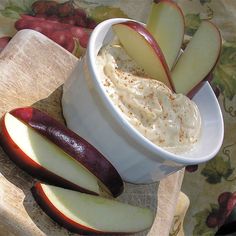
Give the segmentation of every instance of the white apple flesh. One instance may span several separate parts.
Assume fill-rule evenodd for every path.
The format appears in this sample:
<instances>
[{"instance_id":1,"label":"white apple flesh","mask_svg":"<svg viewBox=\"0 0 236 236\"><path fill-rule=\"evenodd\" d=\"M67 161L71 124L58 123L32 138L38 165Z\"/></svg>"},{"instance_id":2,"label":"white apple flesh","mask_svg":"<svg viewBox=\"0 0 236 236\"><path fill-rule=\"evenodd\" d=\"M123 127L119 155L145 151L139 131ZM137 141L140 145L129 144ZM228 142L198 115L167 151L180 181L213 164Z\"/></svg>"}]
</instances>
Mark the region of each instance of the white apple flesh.
<instances>
[{"instance_id":1,"label":"white apple flesh","mask_svg":"<svg viewBox=\"0 0 236 236\"><path fill-rule=\"evenodd\" d=\"M41 135L47 140L54 144L60 149L67 154L74 160L83 166L87 171L96 176L99 181L99 185L100 185L109 193L115 197L122 193L124 186L121 177L117 171L111 163L93 146L81 137L56 120L52 117L45 113L35 108L31 107L24 107L20 108L16 108L9 113L30 127L36 132Z\"/></svg>"},{"instance_id":2,"label":"white apple flesh","mask_svg":"<svg viewBox=\"0 0 236 236\"><path fill-rule=\"evenodd\" d=\"M9 113L7 113L2 117L1 124L0 142L4 150L14 162L20 166L24 170L31 175L37 178L56 185L97 195L103 194L104 191L110 194L109 188L104 185L96 176L77 160L69 155L59 146L53 143L29 126ZM122 184L113 189L112 193L115 195L119 195L123 189L122 188ZM56 131L59 136L63 137L60 133L59 127ZM96 158L96 150L95 152L92 158ZM32 108L26 108L27 111ZM90 149L90 153L94 152ZM70 140L67 141L70 145ZM75 142L72 143L75 147ZM44 127L42 125L37 127ZM99 158L97 161L101 161ZM105 170L101 170L103 173Z\"/></svg>"},{"instance_id":3,"label":"white apple flesh","mask_svg":"<svg viewBox=\"0 0 236 236\"><path fill-rule=\"evenodd\" d=\"M170 72L168 66L166 62L163 54L158 44L151 34L150 34L146 28L139 23L132 21L128 21L115 24L112 27L120 42L129 56L142 68L143 68L147 75L154 79L156 79L162 82L168 86L172 90L173 86L170 77Z\"/></svg>"},{"instance_id":4,"label":"white apple flesh","mask_svg":"<svg viewBox=\"0 0 236 236\"><path fill-rule=\"evenodd\" d=\"M149 31L153 36L157 42L161 49L163 53L170 70L173 66L180 52L184 36L184 32L185 26L184 16L182 11L178 5L172 1L168 0L162 0L158 1L153 1L151 9L146 26Z\"/></svg>"},{"instance_id":5,"label":"white apple flesh","mask_svg":"<svg viewBox=\"0 0 236 236\"><path fill-rule=\"evenodd\" d=\"M192 92L197 85L199 88L199 83L210 73L216 64L218 60L221 50L222 40L220 32L214 24L209 21L203 21L184 51L178 60L172 71L171 77L174 87L175 93L181 93L187 95Z\"/></svg>"},{"instance_id":6,"label":"white apple flesh","mask_svg":"<svg viewBox=\"0 0 236 236\"><path fill-rule=\"evenodd\" d=\"M17 149L24 153L26 160L28 159L29 168L36 166L42 167L41 171L42 175L46 170L50 172L59 177L61 177L74 184L79 186L83 189L87 189L93 193L99 194L99 187L98 183L97 178L90 173L83 167L60 149L55 145L51 143L25 124L7 112L4 117L4 121L6 129L13 143L16 145ZM20 155L16 155L13 157L14 161L18 158L18 162L24 165L24 159L18 156ZM37 175L37 171L33 174ZM5 147L7 145L2 145ZM28 169L26 167L26 172ZM48 180L50 181L50 177Z\"/></svg>"},{"instance_id":7,"label":"white apple flesh","mask_svg":"<svg viewBox=\"0 0 236 236\"><path fill-rule=\"evenodd\" d=\"M53 219L61 225L73 232L81 234L90 234L94 235L99 234L135 233L147 229L153 224L154 216L151 210L147 208L141 208L109 199L82 193L57 187L38 183L32 188L32 192L35 199L44 211Z\"/></svg>"}]
</instances>

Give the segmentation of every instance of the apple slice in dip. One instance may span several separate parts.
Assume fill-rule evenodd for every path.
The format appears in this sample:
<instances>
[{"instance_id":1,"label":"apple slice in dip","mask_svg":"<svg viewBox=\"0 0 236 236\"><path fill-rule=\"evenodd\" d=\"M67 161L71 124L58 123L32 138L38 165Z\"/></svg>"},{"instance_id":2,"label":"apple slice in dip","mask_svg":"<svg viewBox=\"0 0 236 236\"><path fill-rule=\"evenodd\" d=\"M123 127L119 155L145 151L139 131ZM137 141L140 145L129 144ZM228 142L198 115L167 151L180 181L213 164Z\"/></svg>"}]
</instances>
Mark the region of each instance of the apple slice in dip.
<instances>
[{"instance_id":1,"label":"apple slice in dip","mask_svg":"<svg viewBox=\"0 0 236 236\"><path fill-rule=\"evenodd\" d=\"M122 22L114 25L112 27L119 39L121 44L125 49L127 54L135 60L137 64L143 68L147 72L151 78L161 81L165 84L171 89L173 88L172 83L170 76L170 72L164 56L161 49L156 41L152 35L148 31L144 26L137 22L131 21Z\"/></svg>"},{"instance_id":2,"label":"apple slice in dip","mask_svg":"<svg viewBox=\"0 0 236 236\"><path fill-rule=\"evenodd\" d=\"M97 57L96 62L102 83L107 94L123 118L128 120L128 122L146 138L157 145L171 152L178 154L191 150L199 138L201 130L201 119L199 111L195 103L185 96L181 94L175 94L163 83L154 79L150 79L144 71L132 58L128 56L126 52L115 38L114 41L101 49Z\"/></svg>"}]
</instances>

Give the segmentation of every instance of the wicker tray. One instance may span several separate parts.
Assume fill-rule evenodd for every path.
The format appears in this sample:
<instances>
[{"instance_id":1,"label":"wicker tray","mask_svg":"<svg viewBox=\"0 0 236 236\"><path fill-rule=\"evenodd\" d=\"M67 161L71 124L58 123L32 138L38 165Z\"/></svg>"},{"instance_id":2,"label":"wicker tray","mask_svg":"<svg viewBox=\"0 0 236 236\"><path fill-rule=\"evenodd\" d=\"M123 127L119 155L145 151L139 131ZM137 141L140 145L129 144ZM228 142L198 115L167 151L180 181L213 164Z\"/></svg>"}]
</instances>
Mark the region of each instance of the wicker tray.
<instances>
[{"instance_id":1,"label":"wicker tray","mask_svg":"<svg viewBox=\"0 0 236 236\"><path fill-rule=\"evenodd\" d=\"M63 83L68 77L77 63L78 59L50 40L41 34L30 30L24 30L17 33L6 48L0 53L0 114L17 107L26 106L33 106L45 111L60 121L64 122L61 109L61 103L62 87ZM0 236L14 235L21 236L33 236L49 235L53 236L68 235L74 235L53 221L41 210L32 197L30 190L35 180L15 165L5 154L0 147ZM144 235L163 236L168 235L171 225L175 208L183 177L183 172L181 171L172 175L158 183L147 185L137 185L125 184L125 191L119 198L119 200L141 206L146 206L152 208L156 213L156 217L152 228L147 232L143 232L135 235Z\"/></svg>"}]
</instances>

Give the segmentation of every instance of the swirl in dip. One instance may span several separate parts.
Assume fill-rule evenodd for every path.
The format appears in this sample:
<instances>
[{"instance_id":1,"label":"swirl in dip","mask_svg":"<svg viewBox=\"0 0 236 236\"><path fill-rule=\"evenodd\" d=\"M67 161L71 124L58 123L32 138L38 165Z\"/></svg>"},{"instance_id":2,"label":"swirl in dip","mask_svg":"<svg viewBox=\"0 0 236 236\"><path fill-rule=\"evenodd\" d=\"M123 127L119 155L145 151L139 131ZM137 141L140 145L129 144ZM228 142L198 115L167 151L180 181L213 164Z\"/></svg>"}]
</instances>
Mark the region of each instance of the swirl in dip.
<instances>
[{"instance_id":1,"label":"swirl in dip","mask_svg":"<svg viewBox=\"0 0 236 236\"><path fill-rule=\"evenodd\" d=\"M101 49L96 59L97 68L99 71L101 80L106 92L115 105L119 108L123 115L135 129L136 129L145 137L155 144L173 153L180 154L188 151L192 149L200 136L201 126L201 119L199 111L195 103L185 96L181 94L174 94L166 85L159 81L149 78L144 72L126 53L115 39L112 43Z\"/></svg>"}]
</instances>

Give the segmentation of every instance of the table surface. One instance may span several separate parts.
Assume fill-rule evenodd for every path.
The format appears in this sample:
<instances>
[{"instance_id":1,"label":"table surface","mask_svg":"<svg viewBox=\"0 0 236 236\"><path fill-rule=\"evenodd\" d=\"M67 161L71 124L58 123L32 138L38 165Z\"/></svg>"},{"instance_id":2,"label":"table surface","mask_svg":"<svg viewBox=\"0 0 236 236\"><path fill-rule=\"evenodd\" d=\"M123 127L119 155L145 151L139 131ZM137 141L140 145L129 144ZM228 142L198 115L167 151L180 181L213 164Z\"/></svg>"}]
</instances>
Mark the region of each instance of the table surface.
<instances>
[{"instance_id":1,"label":"table surface","mask_svg":"<svg viewBox=\"0 0 236 236\"><path fill-rule=\"evenodd\" d=\"M33 106L48 113L61 122L64 122L62 116L61 103L62 87L64 82L72 72L78 61L76 57L45 36L32 30L26 29L15 34L10 42L0 54L0 115L16 107ZM11 234L19 236L33 235L38 236L46 235L51 236L58 235L71 235L68 231L60 227L45 214L36 203L33 198L30 190L36 180L32 178L15 165L0 148L0 224L1 226L0 235L7 235ZM141 236L148 235L152 236L159 235L168 235L174 215L183 177L183 171L179 171L160 182L146 185L136 185L125 183L124 191L118 198L119 201L150 208L156 215L152 228L136 235Z\"/></svg>"},{"instance_id":2,"label":"table surface","mask_svg":"<svg viewBox=\"0 0 236 236\"><path fill-rule=\"evenodd\" d=\"M236 156L236 54L236 2L231 0L176 0L183 10L186 22L186 35L191 37L196 30L202 19L209 19L213 22L220 28L223 38L223 44L221 56L213 74L212 86L219 96L218 98L223 114L225 125L225 135L223 144L221 149L214 159L195 168L190 168L186 171L182 187L182 191L186 193L190 200L190 205L184 225L186 235L214 235L220 225L225 221L225 216L230 213L227 211L227 207L235 194L236 178L236 159L232 157ZM105 1L107 0L98 1L94 0L86 1L80 1L74 0L75 8L81 7L85 10L87 14L96 21L114 17L128 17L146 22L148 14L151 4L151 0L145 1L139 0L135 1L131 0ZM16 32L14 24L20 17L21 13L28 14L32 14L31 4L35 1L31 0L11 1L11 5L8 0L3 0L0 4L0 38L7 36L12 37ZM76 41L75 49L70 51L79 58L85 51L80 41ZM206 220L209 220L209 216L215 214L217 221L215 224L211 224ZM222 205L222 200L226 195L230 196ZM5 44L0 40L0 49ZM229 191L228 195L224 193Z\"/></svg>"}]
</instances>

